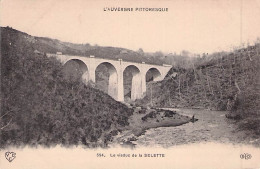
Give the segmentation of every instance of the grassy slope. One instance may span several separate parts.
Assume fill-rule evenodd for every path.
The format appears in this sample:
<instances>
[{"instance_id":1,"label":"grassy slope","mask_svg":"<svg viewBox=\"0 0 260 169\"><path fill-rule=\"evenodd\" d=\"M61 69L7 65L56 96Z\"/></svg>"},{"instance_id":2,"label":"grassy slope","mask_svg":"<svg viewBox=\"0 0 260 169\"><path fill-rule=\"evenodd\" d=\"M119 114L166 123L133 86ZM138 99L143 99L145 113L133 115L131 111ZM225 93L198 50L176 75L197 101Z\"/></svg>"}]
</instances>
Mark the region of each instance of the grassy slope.
<instances>
[{"instance_id":1,"label":"grassy slope","mask_svg":"<svg viewBox=\"0 0 260 169\"><path fill-rule=\"evenodd\" d=\"M41 54L34 53L34 50L46 50L56 52L56 48L52 49L52 43L44 45L40 43L35 43L35 38L28 35L9 28L1 28L1 105L0 124L1 128L0 137L0 147L13 144L18 145L26 144L29 145L51 145L60 144L71 145L84 144L90 146L105 145L111 134L116 132L120 127L128 125L127 119L133 111L114 99L100 91L86 86L81 82L80 77L70 76L65 76L60 63ZM66 47L66 50L73 50ZM37 48L42 46L42 49Z\"/></svg>"}]
</instances>

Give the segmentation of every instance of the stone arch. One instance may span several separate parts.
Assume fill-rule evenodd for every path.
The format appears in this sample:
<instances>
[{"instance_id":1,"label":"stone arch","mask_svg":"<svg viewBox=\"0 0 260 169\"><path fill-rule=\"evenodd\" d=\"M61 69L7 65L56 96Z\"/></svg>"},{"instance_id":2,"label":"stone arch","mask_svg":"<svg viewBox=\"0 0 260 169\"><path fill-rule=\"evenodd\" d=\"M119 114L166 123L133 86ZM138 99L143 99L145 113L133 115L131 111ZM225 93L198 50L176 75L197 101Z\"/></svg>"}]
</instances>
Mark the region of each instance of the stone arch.
<instances>
[{"instance_id":1,"label":"stone arch","mask_svg":"<svg viewBox=\"0 0 260 169\"><path fill-rule=\"evenodd\" d=\"M85 84L89 81L89 71L88 67L82 60L78 59L70 59L66 61L63 65L63 67L64 67L68 66L69 67L68 70L69 71L68 74L72 74L73 72L70 71L73 71L72 68L73 67L74 67L74 71L75 71L76 68L76 72L77 74L78 72L82 75L82 79ZM81 70L77 70L78 68Z\"/></svg>"},{"instance_id":2,"label":"stone arch","mask_svg":"<svg viewBox=\"0 0 260 169\"><path fill-rule=\"evenodd\" d=\"M156 68L152 67L153 68L148 69L145 75L146 79L146 82L153 81L159 81L160 80L162 75L160 71Z\"/></svg>"},{"instance_id":3,"label":"stone arch","mask_svg":"<svg viewBox=\"0 0 260 169\"><path fill-rule=\"evenodd\" d=\"M142 85L141 72L139 68L137 66L133 65L130 65L126 67L123 72L124 86L124 93L128 88L129 92L124 94L126 94L126 95L130 92L131 94L127 96L130 97L132 101L133 100L140 99L142 96Z\"/></svg>"},{"instance_id":4,"label":"stone arch","mask_svg":"<svg viewBox=\"0 0 260 169\"><path fill-rule=\"evenodd\" d=\"M117 70L114 65L108 62L103 62L99 64L98 64L96 68L95 69L95 75L97 89L98 88L102 90L107 93L116 100L118 99L118 75Z\"/></svg>"}]
</instances>

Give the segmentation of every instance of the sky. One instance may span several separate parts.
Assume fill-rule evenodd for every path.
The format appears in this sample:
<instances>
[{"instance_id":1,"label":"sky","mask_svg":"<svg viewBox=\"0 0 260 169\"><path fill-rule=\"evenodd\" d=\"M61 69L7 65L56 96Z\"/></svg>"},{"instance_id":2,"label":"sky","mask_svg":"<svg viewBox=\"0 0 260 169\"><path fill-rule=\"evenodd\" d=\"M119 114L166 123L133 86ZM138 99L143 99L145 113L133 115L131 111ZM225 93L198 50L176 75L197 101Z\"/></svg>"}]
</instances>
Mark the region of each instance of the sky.
<instances>
[{"instance_id":1,"label":"sky","mask_svg":"<svg viewBox=\"0 0 260 169\"><path fill-rule=\"evenodd\" d=\"M48 37L74 43L89 43L93 45L122 47L134 50L141 48L146 52L152 52L161 51L167 53L178 53L183 50L187 50L193 53L210 53L223 50L230 50L233 46L238 46L242 43L253 43L260 34L260 0L171 0L119 0L52 0L0 0L0 26L9 26L34 36ZM136 8L168 8L168 12L142 11L135 11ZM131 12L121 11L104 11L104 8L114 8L113 7L132 8L135 10Z\"/></svg>"}]
</instances>

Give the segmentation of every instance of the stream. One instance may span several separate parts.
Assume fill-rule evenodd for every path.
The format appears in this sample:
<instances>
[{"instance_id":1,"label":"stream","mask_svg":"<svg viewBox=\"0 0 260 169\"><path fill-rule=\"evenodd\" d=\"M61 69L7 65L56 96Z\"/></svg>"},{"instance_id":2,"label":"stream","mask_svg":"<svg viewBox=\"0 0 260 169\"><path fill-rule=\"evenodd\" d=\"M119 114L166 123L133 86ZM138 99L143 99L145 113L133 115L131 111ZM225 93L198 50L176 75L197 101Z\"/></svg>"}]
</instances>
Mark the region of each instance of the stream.
<instances>
[{"instance_id":1,"label":"stream","mask_svg":"<svg viewBox=\"0 0 260 169\"><path fill-rule=\"evenodd\" d=\"M247 131L239 131L234 121L230 120L225 117L226 111L216 111L196 109L181 109L165 108L165 109L177 111L179 114L188 116L192 117L193 115L199 120L193 123L191 122L179 126L173 127L162 127L149 129L142 135L138 137L136 141L132 141L133 144L135 144L135 147L145 147L149 146L156 147L169 147L177 145L198 143L205 142L231 143L232 144L254 144L259 146L259 138L249 138Z\"/></svg>"}]
</instances>

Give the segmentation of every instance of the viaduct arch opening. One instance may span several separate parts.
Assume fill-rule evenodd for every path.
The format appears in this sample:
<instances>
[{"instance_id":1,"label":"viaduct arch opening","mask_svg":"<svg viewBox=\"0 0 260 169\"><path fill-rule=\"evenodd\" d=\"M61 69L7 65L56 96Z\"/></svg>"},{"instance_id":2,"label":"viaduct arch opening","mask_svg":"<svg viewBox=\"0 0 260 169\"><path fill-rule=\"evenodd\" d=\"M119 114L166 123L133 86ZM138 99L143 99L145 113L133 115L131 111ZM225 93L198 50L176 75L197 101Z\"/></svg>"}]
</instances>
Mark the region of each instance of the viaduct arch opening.
<instances>
[{"instance_id":1,"label":"viaduct arch opening","mask_svg":"<svg viewBox=\"0 0 260 169\"><path fill-rule=\"evenodd\" d=\"M130 65L126 67L123 72L123 77L124 95L124 100L127 101L133 100L133 101L142 97L142 82L140 70L135 66L134 65Z\"/></svg>"},{"instance_id":2,"label":"viaduct arch opening","mask_svg":"<svg viewBox=\"0 0 260 169\"><path fill-rule=\"evenodd\" d=\"M77 78L82 78L82 80L86 85L89 80L89 73L87 65L81 60L79 59L71 59L67 61L66 61L64 65L63 66L63 72L65 76L65 78L73 80Z\"/></svg>"},{"instance_id":3,"label":"viaduct arch opening","mask_svg":"<svg viewBox=\"0 0 260 169\"><path fill-rule=\"evenodd\" d=\"M116 100L118 99L118 76L116 68L110 63L108 62L102 62L104 63L100 63L96 68L95 71L96 87L101 90L107 93Z\"/></svg>"},{"instance_id":4,"label":"viaduct arch opening","mask_svg":"<svg viewBox=\"0 0 260 169\"><path fill-rule=\"evenodd\" d=\"M148 91L146 91L146 96L147 95L149 94L151 99L151 105L153 105L153 84L151 82L155 81L159 81L161 77L161 74L158 69L154 68L150 68L146 73L145 76L146 84L149 90ZM149 91L149 93L147 93L147 92Z\"/></svg>"},{"instance_id":5,"label":"viaduct arch opening","mask_svg":"<svg viewBox=\"0 0 260 169\"><path fill-rule=\"evenodd\" d=\"M155 68L150 68L146 73L145 77L146 75L146 82L155 81L156 81L160 80L161 76L161 74L159 70Z\"/></svg>"}]
</instances>

